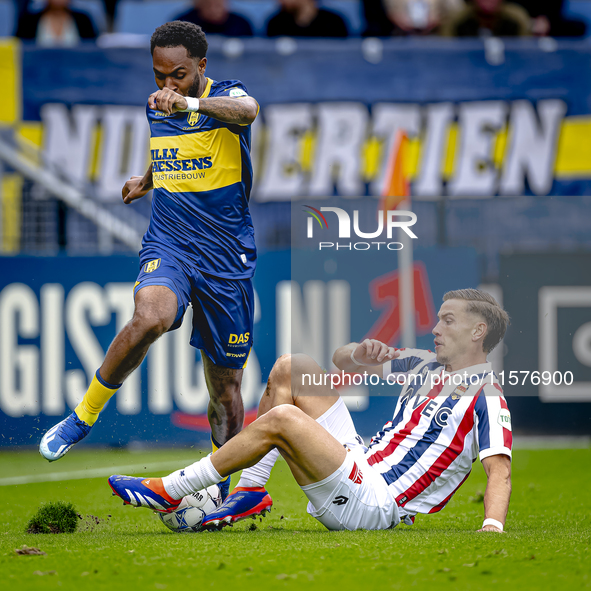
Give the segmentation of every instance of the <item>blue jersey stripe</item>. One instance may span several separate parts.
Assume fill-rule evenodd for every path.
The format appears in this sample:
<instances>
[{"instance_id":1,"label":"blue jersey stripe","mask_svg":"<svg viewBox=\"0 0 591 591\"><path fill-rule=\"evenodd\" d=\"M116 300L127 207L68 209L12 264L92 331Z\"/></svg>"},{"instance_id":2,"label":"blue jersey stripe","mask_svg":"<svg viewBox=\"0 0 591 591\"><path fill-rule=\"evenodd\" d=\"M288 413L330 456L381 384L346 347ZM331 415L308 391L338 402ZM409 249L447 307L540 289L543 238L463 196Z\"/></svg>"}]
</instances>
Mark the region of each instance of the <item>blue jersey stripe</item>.
<instances>
[{"instance_id":1,"label":"blue jersey stripe","mask_svg":"<svg viewBox=\"0 0 591 591\"><path fill-rule=\"evenodd\" d=\"M391 360L391 373L404 373L408 372L425 360L421 358L416 356L411 356L400 359L400 358Z\"/></svg>"},{"instance_id":2,"label":"blue jersey stripe","mask_svg":"<svg viewBox=\"0 0 591 591\"><path fill-rule=\"evenodd\" d=\"M460 399L454 400L449 396L441 406L435 411L429 428L422 437L420 441L412 448L407 453L401 461L386 472L381 473L387 484L393 483L414 466L419 459L436 440L443 429L444 424L438 424L435 418L438 411L443 408L449 408L451 412Z\"/></svg>"},{"instance_id":3,"label":"blue jersey stripe","mask_svg":"<svg viewBox=\"0 0 591 591\"><path fill-rule=\"evenodd\" d=\"M387 471L381 474L389 485L397 480L415 465L415 464L439 436L444 426L443 424L439 425L435 419L437 412L443 408L449 408L451 412L462 398L452 399L452 394L439 407L434 413L429 429L425 433L417 444L407 452L400 462ZM406 406L410 400L408 397L402 404L399 414L401 419ZM426 366L431 366L431 370L440 365L436 362L431 362ZM487 373L477 374L479 381L485 377Z\"/></svg>"},{"instance_id":4,"label":"blue jersey stripe","mask_svg":"<svg viewBox=\"0 0 591 591\"><path fill-rule=\"evenodd\" d=\"M371 442L369 448L379 443L383 438L385 434L391 431L396 428L398 424L402 421L404 414L405 405L403 403L400 409L391 422L385 426L373 437Z\"/></svg>"},{"instance_id":5,"label":"blue jersey stripe","mask_svg":"<svg viewBox=\"0 0 591 591\"><path fill-rule=\"evenodd\" d=\"M490 426L488 413L488 409L485 396L483 391L476 402L475 409L478 419L478 431L479 447L480 451L490 448Z\"/></svg>"}]
</instances>

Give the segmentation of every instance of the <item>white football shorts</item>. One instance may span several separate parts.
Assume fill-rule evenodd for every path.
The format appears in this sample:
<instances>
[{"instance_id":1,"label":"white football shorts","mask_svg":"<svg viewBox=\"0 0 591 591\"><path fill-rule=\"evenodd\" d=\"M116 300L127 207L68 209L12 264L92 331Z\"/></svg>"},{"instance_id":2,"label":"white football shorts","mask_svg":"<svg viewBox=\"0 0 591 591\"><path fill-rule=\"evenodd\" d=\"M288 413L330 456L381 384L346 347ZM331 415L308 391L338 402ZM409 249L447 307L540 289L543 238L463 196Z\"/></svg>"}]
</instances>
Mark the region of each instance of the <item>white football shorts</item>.
<instances>
[{"instance_id":1,"label":"white football shorts","mask_svg":"<svg viewBox=\"0 0 591 591\"><path fill-rule=\"evenodd\" d=\"M366 449L361 438L357 434L349 412L341 398L336 404L316 420L349 450L341 467L328 477L322 481L301 487L309 500L307 512L330 530L386 529L397 526L400 520L397 506L383 477L366 462L364 455Z\"/></svg>"}]
</instances>

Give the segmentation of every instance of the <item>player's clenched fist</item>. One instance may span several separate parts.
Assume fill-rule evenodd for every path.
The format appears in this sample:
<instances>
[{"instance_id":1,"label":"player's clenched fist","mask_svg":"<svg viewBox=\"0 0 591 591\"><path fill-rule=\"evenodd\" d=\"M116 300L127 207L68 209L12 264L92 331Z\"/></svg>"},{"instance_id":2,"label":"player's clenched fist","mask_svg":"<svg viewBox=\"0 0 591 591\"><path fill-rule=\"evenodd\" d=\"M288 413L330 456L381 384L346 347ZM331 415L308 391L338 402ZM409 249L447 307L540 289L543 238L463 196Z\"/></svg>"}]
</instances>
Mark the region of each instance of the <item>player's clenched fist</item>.
<instances>
[{"instance_id":1,"label":"player's clenched fist","mask_svg":"<svg viewBox=\"0 0 591 591\"><path fill-rule=\"evenodd\" d=\"M395 349L375 339L366 339L356 347L353 354L356 361L361 364L366 365L377 365L389 360L399 357L400 353Z\"/></svg>"},{"instance_id":2,"label":"player's clenched fist","mask_svg":"<svg viewBox=\"0 0 591 591\"><path fill-rule=\"evenodd\" d=\"M188 104L184 96L181 95L168 88L164 88L151 94L148 99L148 104L151 109L159 110L169 115L179 110L187 109Z\"/></svg>"},{"instance_id":3,"label":"player's clenched fist","mask_svg":"<svg viewBox=\"0 0 591 591\"><path fill-rule=\"evenodd\" d=\"M152 184L146 181L146 177L132 176L125 184L122 190L122 197L125 204L130 204L131 202L144 196L152 189Z\"/></svg>"}]
</instances>

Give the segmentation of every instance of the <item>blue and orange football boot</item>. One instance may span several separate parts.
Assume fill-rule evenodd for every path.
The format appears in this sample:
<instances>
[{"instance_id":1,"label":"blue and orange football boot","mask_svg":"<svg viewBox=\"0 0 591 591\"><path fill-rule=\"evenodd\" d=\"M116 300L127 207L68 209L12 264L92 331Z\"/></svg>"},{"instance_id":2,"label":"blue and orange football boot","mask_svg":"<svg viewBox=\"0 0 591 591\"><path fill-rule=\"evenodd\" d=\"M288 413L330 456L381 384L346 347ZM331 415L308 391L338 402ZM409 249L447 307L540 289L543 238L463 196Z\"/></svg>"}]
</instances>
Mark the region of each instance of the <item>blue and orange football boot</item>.
<instances>
[{"instance_id":1,"label":"blue and orange football boot","mask_svg":"<svg viewBox=\"0 0 591 591\"><path fill-rule=\"evenodd\" d=\"M250 517L254 518L259 515L264 516L265 512L270 512L273 502L267 491L263 487L256 488L236 487L228 496L223 504L217 509L206 516L201 524L204 529L221 529L227 525L231 525L240 520Z\"/></svg>"},{"instance_id":2,"label":"blue and orange football boot","mask_svg":"<svg viewBox=\"0 0 591 591\"><path fill-rule=\"evenodd\" d=\"M114 495L120 497L126 505L131 505L135 507L145 507L157 511L165 513L174 511L179 505L182 499L174 499L168 495L164 488L161 478L144 478L118 475L114 475L107 479Z\"/></svg>"},{"instance_id":3,"label":"blue and orange football boot","mask_svg":"<svg viewBox=\"0 0 591 591\"><path fill-rule=\"evenodd\" d=\"M65 419L55 425L45 433L40 443L39 450L40 454L46 459L51 462L59 459L65 455L74 445L87 436L92 427L80 419L75 411Z\"/></svg>"}]
</instances>

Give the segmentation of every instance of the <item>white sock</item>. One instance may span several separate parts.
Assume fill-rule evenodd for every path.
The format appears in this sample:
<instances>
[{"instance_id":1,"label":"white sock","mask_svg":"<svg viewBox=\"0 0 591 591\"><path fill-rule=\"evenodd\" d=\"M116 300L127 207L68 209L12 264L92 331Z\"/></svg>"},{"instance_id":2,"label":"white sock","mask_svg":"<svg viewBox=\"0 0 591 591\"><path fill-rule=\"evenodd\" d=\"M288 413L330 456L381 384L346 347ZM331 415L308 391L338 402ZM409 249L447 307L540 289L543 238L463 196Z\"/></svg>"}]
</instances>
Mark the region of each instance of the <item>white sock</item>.
<instances>
[{"instance_id":1,"label":"white sock","mask_svg":"<svg viewBox=\"0 0 591 591\"><path fill-rule=\"evenodd\" d=\"M256 488L265 486L270 476L272 468L279 456L279 451L275 448L266 454L258 463L251 467L244 470L237 485L239 487Z\"/></svg>"},{"instance_id":2,"label":"white sock","mask_svg":"<svg viewBox=\"0 0 591 591\"><path fill-rule=\"evenodd\" d=\"M180 499L189 494L196 492L221 481L222 477L213 466L209 456L181 470L177 471L161 479L165 490L172 498Z\"/></svg>"},{"instance_id":3,"label":"white sock","mask_svg":"<svg viewBox=\"0 0 591 591\"><path fill-rule=\"evenodd\" d=\"M332 407L316 420L321 425L341 443L357 443L357 434L349 412L341 398ZM251 467L243 470L241 477L237 485L239 487L251 488L264 487L270 477L272 469L280 454L277 449L273 449L261 459L258 463Z\"/></svg>"}]
</instances>

